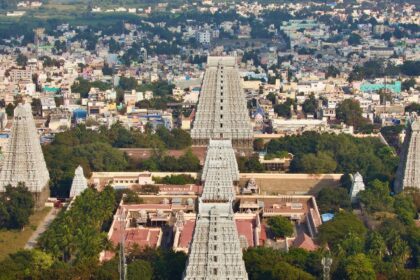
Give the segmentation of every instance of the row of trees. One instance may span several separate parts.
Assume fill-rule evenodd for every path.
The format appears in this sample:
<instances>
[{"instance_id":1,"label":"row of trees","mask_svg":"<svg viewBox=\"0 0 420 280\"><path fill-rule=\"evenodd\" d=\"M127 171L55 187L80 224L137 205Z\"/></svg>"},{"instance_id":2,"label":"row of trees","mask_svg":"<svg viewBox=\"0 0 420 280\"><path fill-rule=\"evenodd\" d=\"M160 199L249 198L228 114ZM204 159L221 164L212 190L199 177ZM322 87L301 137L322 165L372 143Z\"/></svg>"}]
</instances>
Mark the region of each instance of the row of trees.
<instances>
[{"instance_id":1,"label":"row of trees","mask_svg":"<svg viewBox=\"0 0 420 280\"><path fill-rule=\"evenodd\" d=\"M105 230L107 230L117 205L113 188L106 186L103 191L99 192L92 188L87 189L79 196L75 200L67 211L63 211L59 215L51 224L47 230L41 236L38 241L38 245L44 251L49 253L55 258L61 261L75 263L91 258L96 258L101 251L110 247Z\"/></svg>"},{"instance_id":2,"label":"row of trees","mask_svg":"<svg viewBox=\"0 0 420 280\"><path fill-rule=\"evenodd\" d=\"M201 170L200 160L190 151L192 150L187 150L183 155L178 158L172 156L168 156L160 153L156 153L155 155L148 159L139 161L133 160L130 161L130 168L136 170L158 171L162 171L183 172L181 171L197 172Z\"/></svg>"},{"instance_id":3,"label":"row of trees","mask_svg":"<svg viewBox=\"0 0 420 280\"><path fill-rule=\"evenodd\" d=\"M189 175L183 174L179 174L181 175L174 175L166 176L162 178L158 177L155 178L154 176L153 180L155 181L155 183L161 184L178 185L191 184L195 184L197 181L198 180Z\"/></svg>"},{"instance_id":4,"label":"row of trees","mask_svg":"<svg viewBox=\"0 0 420 280\"><path fill-rule=\"evenodd\" d=\"M349 82L355 81L359 81L365 79L370 79L387 76L397 76L401 75L410 76L416 76L420 75L420 61L411 61L407 60L400 66L396 66L392 64L385 64L385 62L381 60L370 60L361 65L356 65L353 69L348 78Z\"/></svg>"},{"instance_id":5,"label":"row of trees","mask_svg":"<svg viewBox=\"0 0 420 280\"><path fill-rule=\"evenodd\" d=\"M96 258L90 258L84 259L76 263L68 263L60 261L55 258L49 253L34 248L34 250L22 250L10 255L4 260L0 262L0 279L7 279L59 280L82 279L109 280L119 280L118 265L118 257L100 264ZM127 279L158 280L166 280L181 279L187 256L183 253L159 249L149 249L141 250L137 248L133 248L127 258Z\"/></svg>"}]
</instances>

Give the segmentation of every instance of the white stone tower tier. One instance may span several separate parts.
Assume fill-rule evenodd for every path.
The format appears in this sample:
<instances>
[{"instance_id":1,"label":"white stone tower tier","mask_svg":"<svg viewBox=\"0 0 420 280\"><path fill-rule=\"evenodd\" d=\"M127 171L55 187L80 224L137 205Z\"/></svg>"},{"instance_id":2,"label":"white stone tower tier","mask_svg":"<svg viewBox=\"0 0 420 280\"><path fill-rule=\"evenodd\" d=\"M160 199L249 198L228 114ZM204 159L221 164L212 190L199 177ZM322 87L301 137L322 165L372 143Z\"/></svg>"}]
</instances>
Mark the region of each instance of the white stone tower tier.
<instances>
[{"instance_id":1,"label":"white stone tower tier","mask_svg":"<svg viewBox=\"0 0 420 280\"><path fill-rule=\"evenodd\" d=\"M40 139L36 129L34 120L32 114L31 106L28 104L18 104L14 111L13 125L6 149L3 153L4 157L0 173L0 192L4 192L7 185L17 186L18 182L23 182L31 193L33 193L36 203L36 208L42 208L49 195L49 173L44 158L40 143Z\"/></svg>"},{"instance_id":2,"label":"white stone tower tier","mask_svg":"<svg viewBox=\"0 0 420 280\"><path fill-rule=\"evenodd\" d=\"M235 197L234 183L238 180L239 173L236 160L231 141L229 140L210 140L202 177L204 183L204 187L202 196L199 200L199 208L193 238L189 252L189 256L184 274L184 280L225 280L229 279L244 280L248 279L248 277L242 257L242 250L234 219L234 215L232 207L232 202Z\"/></svg>"},{"instance_id":3,"label":"white stone tower tier","mask_svg":"<svg viewBox=\"0 0 420 280\"><path fill-rule=\"evenodd\" d=\"M361 191L365 190L365 184L364 184L362 175L358 172L356 172L352 177L352 185L350 191L351 202L354 203L355 203L358 201L357 194Z\"/></svg>"},{"instance_id":4,"label":"white stone tower tier","mask_svg":"<svg viewBox=\"0 0 420 280\"><path fill-rule=\"evenodd\" d=\"M253 130L248 112L246 100L244 91L242 87L241 80L236 64L236 57L228 56L222 57L210 56L208 58L207 65L202 84L199 100L191 134L194 145L208 145L210 139L230 139L235 149L244 152L248 152L252 151Z\"/></svg>"},{"instance_id":5,"label":"white stone tower tier","mask_svg":"<svg viewBox=\"0 0 420 280\"><path fill-rule=\"evenodd\" d=\"M395 192L402 192L406 187L420 188L420 120L414 115L409 119L405 137L400 156L400 162L397 170L395 183L394 184L394 188Z\"/></svg>"},{"instance_id":6,"label":"white stone tower tier","mask_svg":"<svg viewBox=\"0 0 420 280\"><path fill-rule=\"evenodd\" d=\"M83 169L80 165L76 168L75 173L75 175L73 179L70 191L69 197L72 198L73 198L79 195L85 190L86 190L88 186L87 180L84 176Z\"/></svg>"}]
</instances>

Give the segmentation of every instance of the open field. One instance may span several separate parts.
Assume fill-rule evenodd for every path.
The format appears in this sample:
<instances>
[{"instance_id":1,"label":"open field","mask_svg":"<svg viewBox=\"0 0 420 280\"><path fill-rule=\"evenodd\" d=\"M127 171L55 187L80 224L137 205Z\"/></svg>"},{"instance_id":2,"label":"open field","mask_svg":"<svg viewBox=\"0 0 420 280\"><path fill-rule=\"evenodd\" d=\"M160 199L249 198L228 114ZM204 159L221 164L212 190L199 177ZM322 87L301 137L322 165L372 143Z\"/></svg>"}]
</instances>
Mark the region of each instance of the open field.
<instances>
[{"instance_id":1,"label":"open field","mask_svg":"<svg viewBox=\"0 0 420 280\"><path fill-rule=\"evenodd\" d=\"M8 254L13 253L19 250L19 249L23 249L26 243L32 234L40 223L48 213L52 209L47 207L39 211L36 211L30 218L30 222L28 226L25 227L23 231L15 230L0 230L0 261L4 259Z\"/></svg>"}]
</instances>

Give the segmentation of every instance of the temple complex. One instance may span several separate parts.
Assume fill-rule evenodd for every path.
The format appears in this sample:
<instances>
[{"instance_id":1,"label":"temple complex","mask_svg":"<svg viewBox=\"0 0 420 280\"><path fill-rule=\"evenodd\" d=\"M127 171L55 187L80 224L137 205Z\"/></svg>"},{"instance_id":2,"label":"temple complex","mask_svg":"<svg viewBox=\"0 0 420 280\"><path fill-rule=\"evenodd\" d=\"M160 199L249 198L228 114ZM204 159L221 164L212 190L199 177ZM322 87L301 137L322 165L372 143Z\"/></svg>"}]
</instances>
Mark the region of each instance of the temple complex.
<instances>
[{"instance_id":1,"label":"temple complex","mask_svg":"<svg viewBox=\"0 0 420 280\"><path fill-rule=\"evenodd\" d=\"M397 193L402 191L408 187L420 188L420 120L418 120L415 114L408 119L406 133L400 156L400 162L397 170L395 183L394 184L394 189Z\"/></svg>"},{"instance_id":2,"label":"temple complex","mask_svg":"<svg viewBox=\"0 0 420 280\"><path fill-rule=\"evenodd\" d=\"M252 152L253 132L252 127L248 113L244 91L241 85L241 80L237 69L235 57L208 57L207 66L203 80L196 114L191 135L193 141L193 145L202 146L208 145L210 139L230 139L235 149L241 152Z\"/></svg>"},{"instance_id":3,"label":"temple complex","mask_svg":"<svg viewBox=\"0 0 420 280\"><path fill-rule=\"evenodd\" d=\"M208 153L203 171L202 179L204 182L204 187L202 196L199 200L199 210L195 224L195 228L192 243L189 250L189 256L184 274L184 279L188 280L209 279L248 279L247 274L242 256L242 249L234 217L232 206L232 202L235 197L234 181L239 178L239 173L231 142L228 140L211 140L209 143Z\"/></svg>"},{"instance_id":4,"label":"temple complex","mask_svg":"<svg viewBox=\"0 0 420 280\"><path fill-rule=\"evenodd\" d=\"M31 193L34 195L36 208L42 208L49 195L49 173L44 158L38 134L35 125L30 104L18 104L14 111L13 125L6 149L3 153L4 157L1 168L0 175L0 193L5 191L4 186L9 185L16 186L19 182L23 182Z\"/></svg>"},{"instance_id":5,"label":"temple complex","mask_svg":"<svg viewBox=\"0 0 420 280\"><path fill-rule=\"evenodd\" d=\"M79 165L76 169L75 171L75 175L73 179L70 191L69 197L72 198L73 198L79 195L85 190L87 189L88 185L87 180L84 176L83 168Z\"/></svg>"}]
</instances>

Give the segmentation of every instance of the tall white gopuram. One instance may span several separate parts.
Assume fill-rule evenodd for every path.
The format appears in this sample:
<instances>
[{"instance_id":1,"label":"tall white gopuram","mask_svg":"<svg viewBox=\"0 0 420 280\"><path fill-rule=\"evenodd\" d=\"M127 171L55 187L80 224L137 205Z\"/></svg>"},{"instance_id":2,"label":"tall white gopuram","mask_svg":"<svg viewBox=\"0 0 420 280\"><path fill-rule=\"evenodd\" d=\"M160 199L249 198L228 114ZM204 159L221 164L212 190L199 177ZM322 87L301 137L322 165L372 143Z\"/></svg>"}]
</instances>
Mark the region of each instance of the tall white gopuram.
<instances>
[{"instance_id":1,"label":"tall white gopuram","mask_svg":"<svg viewBox=\"0 0 420 280\"><path fill-rule=\"evenodd\" d=\"M355 203L358 201L357 194L361 191L365 190L365 184L364 184L362 175L358 172L356 172L352 177L352 185L350 191L351 202L354 203Z\"/></svg>"},{"instance_id":2,"label":"tall white gopuram","mask_svg":"<svg viewBox=\"0 0 420 280\"><path fill-rule=\"evenodd\" d=\"M4 186L10 184L15 187L19 182L24 182L29 191L33 193L36 203L37 208L42 207L49 196L49 173L44 158L42 150L32 114L31 106L28 104L18 104L14 111L14 118L11 132L6 149L3 153L4 157L1 168L0 175L0 193L5 191Z\"/></svg>"},{"instance_id":3,"label":"tall white gopuram","mask_svg":"<svg viewBox=\"0 0 420 280\"><path fill-rule=\"evenodd\" d=\"M235 222L232 206L232 202L235 196L234 182L238 180L239 172L232 145L230 140L210 140L202 177L204 187L202 196L199 200L199 211L197 217L192 243L189 252L189 256L184 274L184 280L220 280L235 279L240 280L248 278L244 262L242 258L242 250Z\"/></svg>"},{"instance_id":4,"label":"tall white gopuram","mask_svg":"<svg viewBox=\"0 0 420 280\"><path fill-rule=\"evenodd\" d=\"M408 187L420 188L420 121L417 116L418 115L413 114L408 120L407 126L406 133L400 156L400 162L397 170L395 183L394 184L394 189L397 193L402 191Z\"/></svg>"},{"instance_id":5,"label":"tall white gopuram","mask_svg":"<svg viewBox=\"0 0 420 280\"><path fill-rule=\"evenodd\" d=\"M191 133L194 145L207 145L210 139L229 139L232 141L234 148L243 151L252 151L253 131L248 112L245 95L241 83L241 79L237 70L235 57L212 57L208 57L206 70L203 80L196 114Z\"/></svg>"},{"instance_id":6,"label":"tall white gopuram","mask_svg":"<svg viewBox=\"0 0 420 280\"><path fill-rule=\"evenodd\" d=\"M87 180L84 175L83 169L80 165L76 168L75 173L75 175L73 179L70 191L69 197L72 198L73 198L81 194L83 191L87 189L88 185Z\"/></svg>"}]
</instances>

